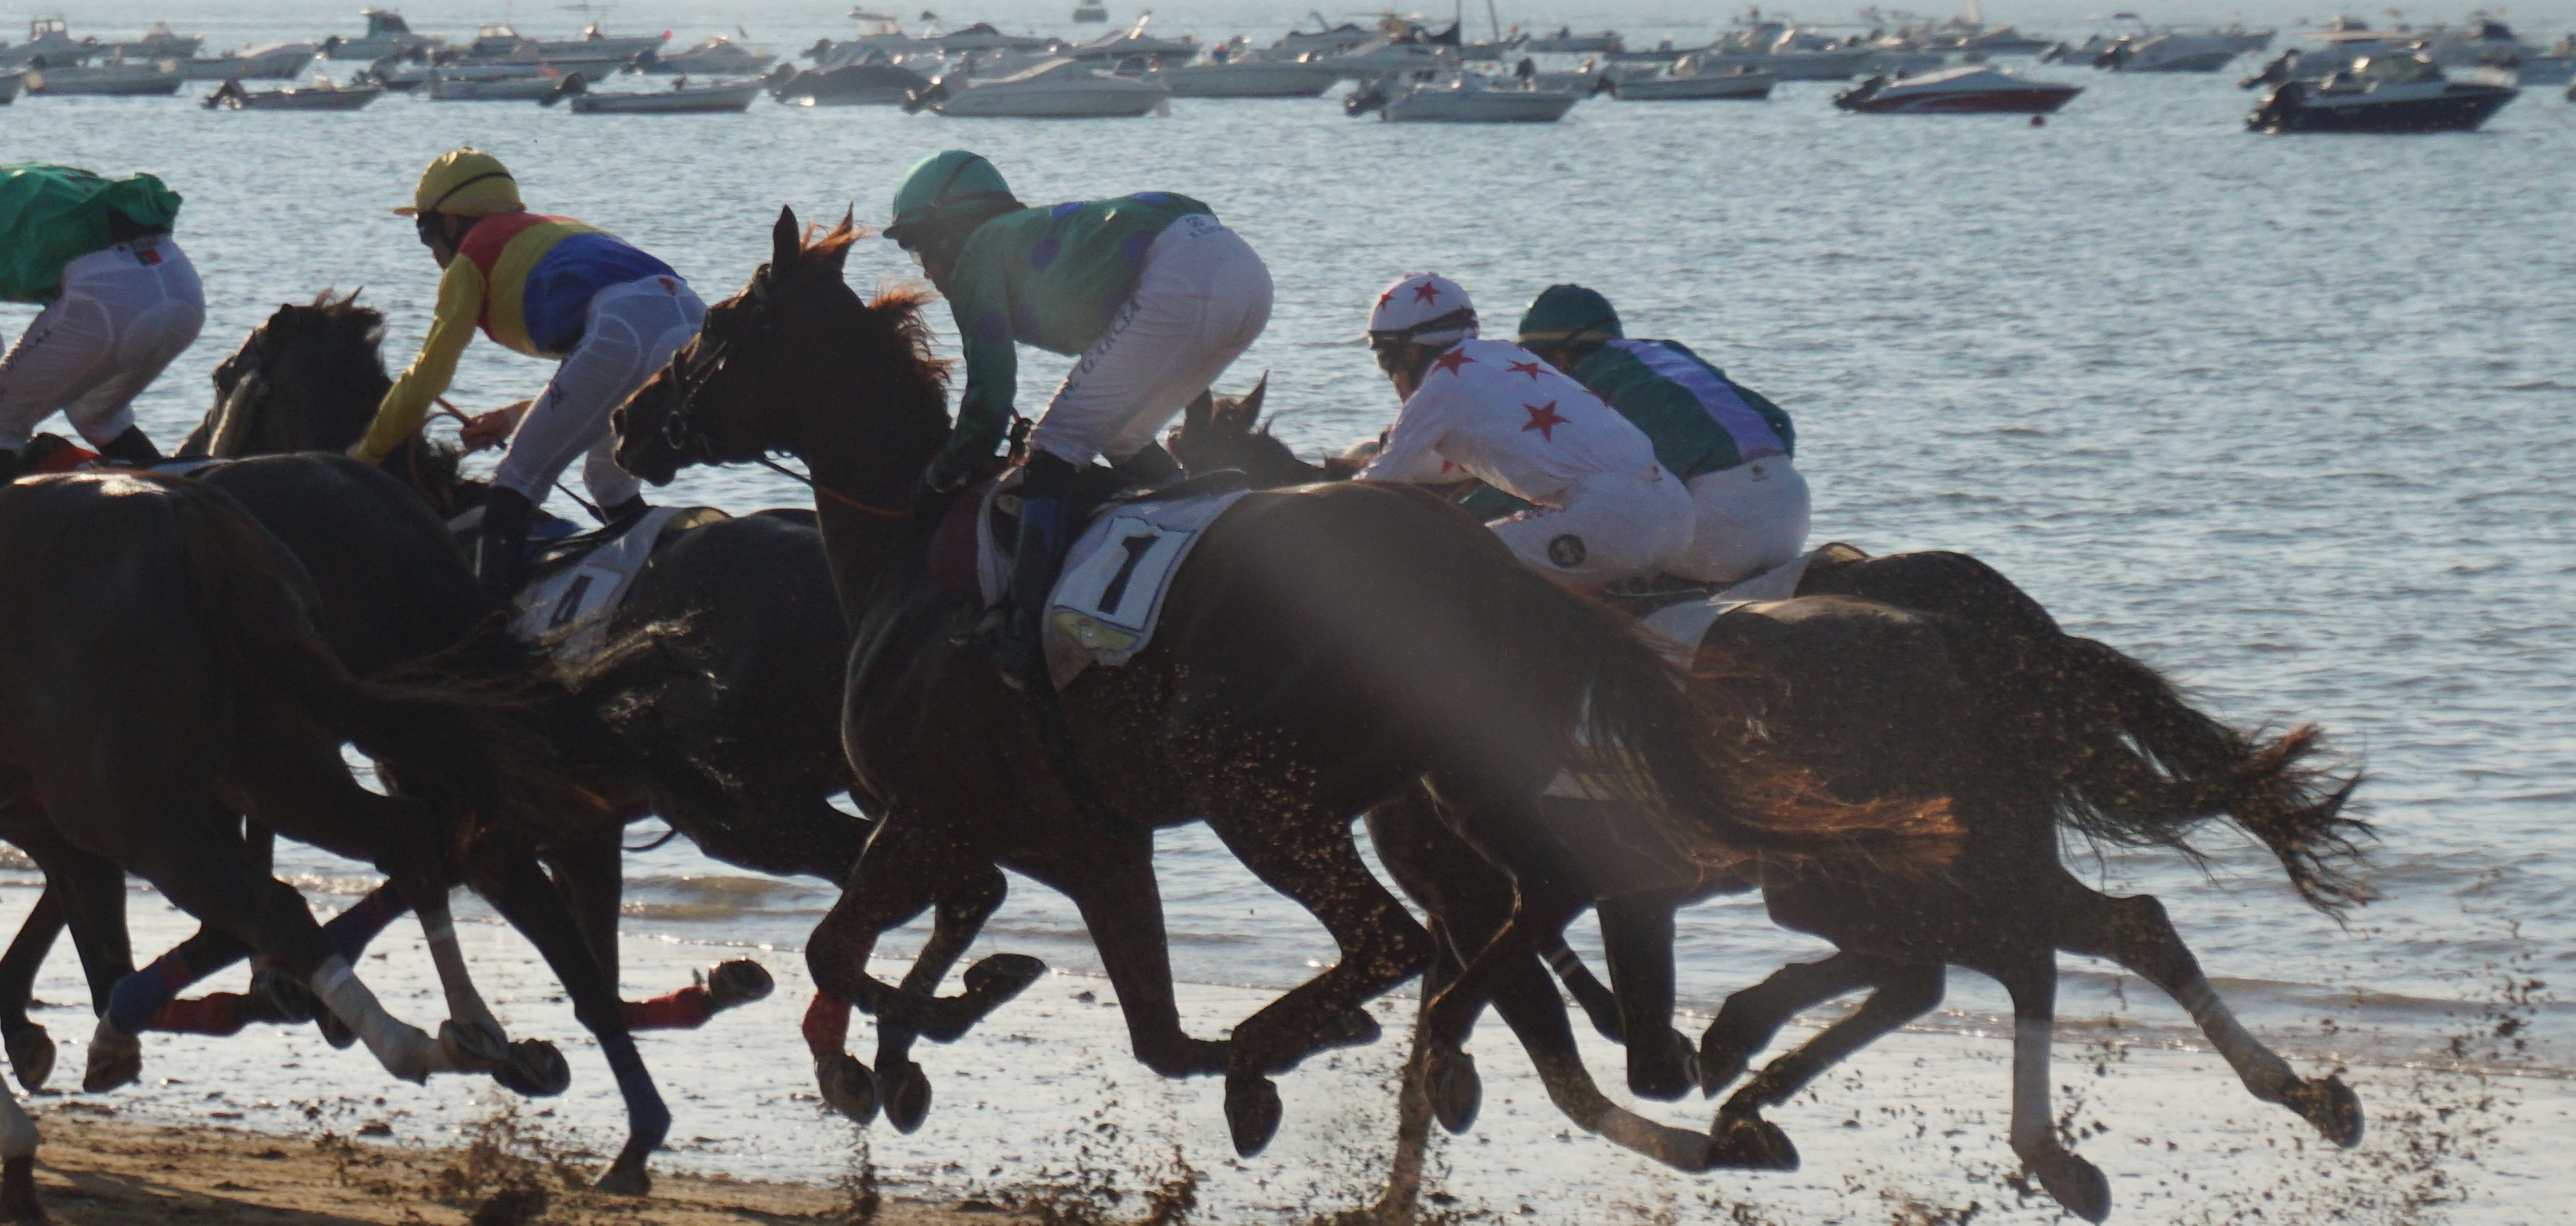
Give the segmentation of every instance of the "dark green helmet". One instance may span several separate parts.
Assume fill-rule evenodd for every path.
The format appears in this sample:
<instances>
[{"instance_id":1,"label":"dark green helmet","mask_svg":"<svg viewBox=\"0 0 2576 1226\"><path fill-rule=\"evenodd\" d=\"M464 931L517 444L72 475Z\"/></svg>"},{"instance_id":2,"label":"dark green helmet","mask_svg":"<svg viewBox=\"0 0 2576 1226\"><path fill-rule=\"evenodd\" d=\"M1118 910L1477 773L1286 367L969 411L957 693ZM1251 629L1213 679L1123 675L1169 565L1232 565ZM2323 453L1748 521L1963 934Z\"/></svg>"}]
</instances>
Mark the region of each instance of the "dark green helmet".
<instances>
[{"instance_id":1,"label":"dark green helmet","mask_svg":"<svg viewBox=\"0 0 2576 1226\"><path fill-rule=\"evenodd\" d=\"M884 231L884 237L909 246L909 237L925 225L1017 205L1000 172L983 156L964 150L947 150L925 159L909 171L894 198L891 221Z\"/></svg>"},{"instance_id":2,"label":"dark green helmet","mask_svg":"<svg viewBox=\"0 0 2576 1226\"><path fill-rule=\"evenodd\" d=\"M1601 293L1572 283L1549 286L1535 298L1518 324L1518 342L1530 349L1547 349L1575 343L1597 342L1624 337L1616 311Z\"/></svg>"}]
</instances>

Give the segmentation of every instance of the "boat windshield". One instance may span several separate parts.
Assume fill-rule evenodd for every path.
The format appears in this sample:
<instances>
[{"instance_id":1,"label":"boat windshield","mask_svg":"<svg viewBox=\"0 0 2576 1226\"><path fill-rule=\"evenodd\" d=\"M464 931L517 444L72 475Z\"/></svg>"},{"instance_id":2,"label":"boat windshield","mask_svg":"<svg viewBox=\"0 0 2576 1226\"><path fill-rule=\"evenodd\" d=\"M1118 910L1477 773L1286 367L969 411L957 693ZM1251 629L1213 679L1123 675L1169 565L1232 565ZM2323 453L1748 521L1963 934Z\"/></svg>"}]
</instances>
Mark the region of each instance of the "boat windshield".
<instances>
[{"instance_id":1,"label":"boat windshield","mask_svg":"<svg viewBox=\"0 0 2576 1226\"><path fill-rule=\"evenodd\" d=\"M2365 80L2386 83L2411 83L2442 80L2441 71L2427 58L2414 55L2370 56L2356 65L2357 74Z\"/></svg>"}]
</instances>

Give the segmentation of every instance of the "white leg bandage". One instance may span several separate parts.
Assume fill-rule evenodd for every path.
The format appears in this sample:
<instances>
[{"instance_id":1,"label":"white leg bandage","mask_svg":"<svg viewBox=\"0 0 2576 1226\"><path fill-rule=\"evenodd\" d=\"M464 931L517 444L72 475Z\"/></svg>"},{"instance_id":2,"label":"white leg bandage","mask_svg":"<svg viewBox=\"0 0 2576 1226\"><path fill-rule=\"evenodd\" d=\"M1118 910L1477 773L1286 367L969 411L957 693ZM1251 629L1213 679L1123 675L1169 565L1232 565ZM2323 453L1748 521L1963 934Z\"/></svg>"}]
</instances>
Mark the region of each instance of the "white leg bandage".
<instances>
[{"instance_id":1,"label":"white leg bandage","mask_svg":"<svg viewBox=\"0 0 2576 1226\"><path fill-rule=\"evenodd\" d=\"M318 967L309 982L317 997L354 1031L380 1063L396 1076L417 1082L425 1081L431 1069L435 1044L426 1033L391 1016L365 985L357 980L345 959L335 954Z\"/></svg>"}]
</instances>

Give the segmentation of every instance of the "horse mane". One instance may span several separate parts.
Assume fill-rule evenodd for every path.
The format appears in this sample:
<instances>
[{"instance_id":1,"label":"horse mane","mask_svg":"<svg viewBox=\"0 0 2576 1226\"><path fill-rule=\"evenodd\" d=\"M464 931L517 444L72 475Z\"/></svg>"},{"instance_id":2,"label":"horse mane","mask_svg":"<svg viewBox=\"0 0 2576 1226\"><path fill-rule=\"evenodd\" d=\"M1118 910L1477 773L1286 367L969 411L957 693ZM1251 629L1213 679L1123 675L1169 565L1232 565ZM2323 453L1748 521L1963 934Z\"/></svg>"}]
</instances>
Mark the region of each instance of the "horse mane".
<instances>
[{"instance_id":1,"label":"horse mane","mask_svg":"<svg viewBox=\"0 0 2576 1226\"><path fill-rule=\"evenodd\" d=\"M909 347L913 357L944 396L953 363L936 355L935 338L922 310L936 295L930 288L916 282L888 282L880 285L875 296L865 303L867 310L891 326L895 335Z\"/></svg>"}]
</instances>

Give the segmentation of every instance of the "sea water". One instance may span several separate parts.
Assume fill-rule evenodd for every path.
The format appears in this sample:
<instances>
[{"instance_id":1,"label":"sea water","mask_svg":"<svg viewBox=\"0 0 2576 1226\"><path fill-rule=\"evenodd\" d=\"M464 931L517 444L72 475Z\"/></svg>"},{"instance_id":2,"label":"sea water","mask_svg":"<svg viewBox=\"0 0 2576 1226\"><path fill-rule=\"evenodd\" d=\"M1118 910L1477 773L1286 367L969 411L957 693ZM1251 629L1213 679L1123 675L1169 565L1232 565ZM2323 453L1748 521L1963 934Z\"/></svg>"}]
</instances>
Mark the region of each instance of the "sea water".
<instances>
[{"instance_id":1,"label":"sea water","mask_svg":"<svg viewBox=\"0 0 2576 1226\"><path fill-rule=\"evenodd\" d=\"M878 220L903 169L946 146L984 152L1032 203L1165 188L1204 199L1265 256L1279 288L1271 328L1220 385L1238 392L1267 370L1276 432L1312 456L1383 428L1396 402L1356 341L1373 293L1402 272L1432 268L1467 286L1498 336L1540 287L1576 280L1609 294L1633 335L1678 338L1794 414L1820 542L1971 552L2016 579L2066 625L2161 667L2208 709L2249 728L2318 721L2368 772L2356 811L2376 823L2375 902L2344 925L2301 906L2261 849L2212 831L2206 870L2170 853L2070 853L2089 880L2162 898L2218 986L2264 1035L2299 1055L2390 1071L2440 1059L2510 979L2566 980L2576 960L2568 817L2576 791L2576 473L2576 306L2563 218L2576 178L2576 117L2553 91L2530 90L2479 134L2408 138L2251 136L2232 76L2137 77L2026 63L2088 91L2042 128L2015 117L1853 117L1827 105L1836 83L1787 83L1767 103L1582 103L1562 124L1500 129L1349 121L1331 100L1176 100L1168 117L1062 124L758 104L746 115L639 118L391 96L356 114L207 113L186 99L26 99L0 112L0 157L158 174L188 198L178 229L209 294L206 334L138 405L142 424L168 446L210 405L209 369L278 304L351 289L388 315L387 360L399 368L424 327L437 273L393 207L431 156L469 142L505 158L532 207L598 223L668 260L712 301L763 261L782 204L807 221ZM1202 829L1157 837L1174 963L1204 1034L1331 962L1332 943L1297 907L1260 886ZM697 855L682 841L628 858L629 988L749 948L802 993L801 943L837 892L827 882L762 879ZM1114 1011L1100 1007L1038 1024L1050 1042L935 1050L934 1077L997 1052L1066 1096L1003 1130L1060 1129L1153 1080L1122 1057ZM1700 1012L1780 966L1827 950L1735 899L1687 913L1679 949L1684 1005ZM976 950L1034 952L1060 971L1032 999L1110 998L1072 908L1019 879ZM2197 1043L2181 1012L2114 967L2068 957L2061 1012L2183 1051ZM76 33L118 34L163 15L219 44L355 32L336 9L273 5L206 16L120 5L72 15ZM704 1074L771 1112L807 1080L783 1002L717 1023L767 1063L711 1062ZM727 15L640 4L614 13L611 32L672 28L682 42L733 26L787 50L845 30L826 4ZM847 1138L816 1146L809 1106L792 1119L700 1120L715 1166L775 1148L769 1174L828 1177ZM749 468L692 471L654 497L743 510L807 502L803 488ZM470 412L534 395L549 368L478 342L449 395ZM2565 1007L2546 1004L2498 1064L2552 1086L2576 1070ZM1970 1040L2009 1023L2003 994L1966 973L1925 1028ZM1157 18L1157 31L1269 37L1297 14L1243 6ZM1381 1095L1387 1044L1294 1074L1312 1093ZM288 848L282 864L327 909L375 880L366 868ZM515 14L529 34L561 37L552 14L427 6L409 14L426 31ZM858 245L848 275L863 291L913 272L890 243ZM1020 405L1038 406L1065 362L1024 349ZM1638 8L1607 23L1686 44L1705 31ZM1213 1085L1154 1089L1212 1128ZM143 947L182 930L155 899L137 906ZM906 1170L939 1187L939 1113ZM1477 1194L1506 1211L1533 1192L1498 1173ZM2206 1059L2210 1102L2253 1109ZM79 1000L67 949L44 993ZM180 1071L217 1048L177 1044L157 1067ZM2297 1125L2268 1107L2253 1118L2281 1145ZM2000 1136L2001 1071L1967 1091L1985 1097ZM1006 9L1004 25L1056 28L1057 14ZM648 1057L689 1062L690 1039L648 1043ZM11 903L32 901L32 873L0 875ZM491 959L526 957L496 928ZM344 1090L366 1066L328 1063ZM33 312L0 307L11 336Z\"/></svg>"}]
</instances>

